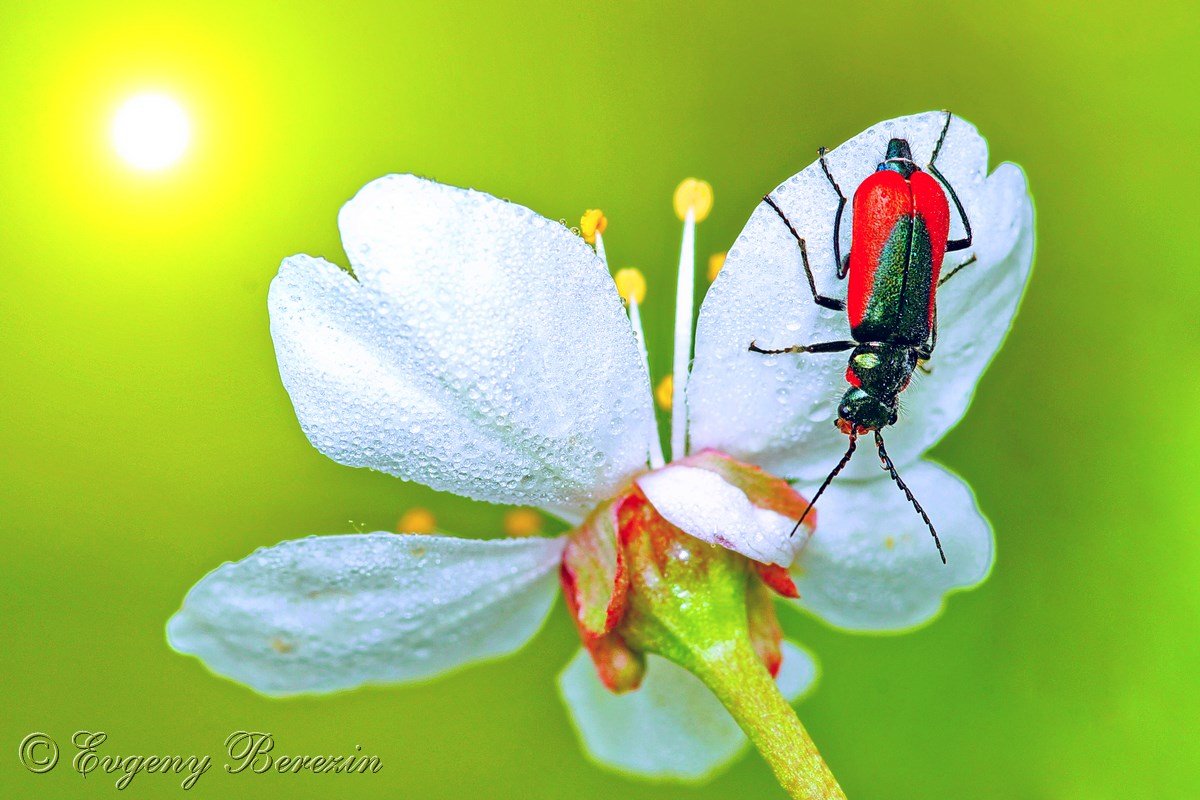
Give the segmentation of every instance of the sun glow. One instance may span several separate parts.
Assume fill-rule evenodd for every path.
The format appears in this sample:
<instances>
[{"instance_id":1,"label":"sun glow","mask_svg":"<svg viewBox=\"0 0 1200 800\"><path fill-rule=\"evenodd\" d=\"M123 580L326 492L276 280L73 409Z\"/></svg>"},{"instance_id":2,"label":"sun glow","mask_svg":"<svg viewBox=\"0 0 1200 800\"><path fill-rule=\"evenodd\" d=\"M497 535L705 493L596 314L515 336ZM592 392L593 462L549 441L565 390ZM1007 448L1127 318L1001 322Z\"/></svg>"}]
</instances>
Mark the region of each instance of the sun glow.
<instances>
[{"instance_id":1,"label":"sun glow","mask_svg":"<svg viewBox=\"0 0 1200 800\"><path fill-rule=\"evenodd\" d=\"M111 136L114 148L123 161L140 170L151 171L163 170L175 164L184 154L191 140L191 123L185 110L174 98L160 93L142 93L129 98L119 108L113 118Z\"/></svg>"}]
</instances>

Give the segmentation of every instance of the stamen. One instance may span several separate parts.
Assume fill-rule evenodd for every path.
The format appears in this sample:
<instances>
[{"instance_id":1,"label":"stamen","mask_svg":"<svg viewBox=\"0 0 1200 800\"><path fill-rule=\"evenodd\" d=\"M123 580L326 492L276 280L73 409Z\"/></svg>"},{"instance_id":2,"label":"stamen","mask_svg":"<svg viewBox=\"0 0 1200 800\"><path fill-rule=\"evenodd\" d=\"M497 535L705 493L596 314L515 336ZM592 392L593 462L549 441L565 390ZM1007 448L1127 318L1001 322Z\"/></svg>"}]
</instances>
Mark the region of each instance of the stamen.
<instances>
[{"instance_id":1,"label":"stamen","mask_svg":"<svg viewBox=\"0 0 1200 800\"><path fill-rule=\"evenodd\" d=\"M694 178L688 178L679 184L675 191L673 200L675 213L679 219L684 220L690 210L693 214L696 222L702 222L708 217L713 205L713 191L711 185L706 181Z\"/></svg>"},{"instance_id":2,"label":"stamen","mask_svg":"<svg viewBox=\"0 0 1200 800\"><path fill-rule=\"evenodd\" d=\"M420 534L433 534L437 528L436 519L432 512L422 507L413 507L404 512L398 521L396 527L397 533Z\"/></svg>"},{"instance_id":3,"label":"stamen","mask_svg":"<svg viewBox=\"0 0 1200 800\"><path fill-rule=\"evenodd\" d=\"M637 268L628 267L618 270L613 278L619 293L628 305L644 303L647 286L644 276Z\"/></svg>"},{"instance_id":4,"label":"stamen","mask_svg":"<svg viewBox=\"0 0 1200 800\"><path fill-rule=\"evenodd\" d=\"M644 275L637 268L622 268L613 277L618 292L628 307L631 325L645 375L650 376L645 336L640 314L640 303L645 299L647 287ZM607 220L599 210L592 209L586 212L581 220L581 231L586 239L590 232L593 238L597 254L607 269L608 265L601 232L607 227ZM653 469L661 468L665 463L661 441L656 421L652 417L650 421L650 428L646 433L648 462Z\"/></svg>"},{"instance_id":5,"label":"stamen","mask_svg":"<svg viewBox=\"0 0 1200 800\"><path fill-rule=\"evenodd\" d=\"M543 527L543 521L541 516L536 510L529 508L510 509L504 516L503 525L505 534L510 537L527 537L541 534Z\"/></svg>"},{"instance_id":6,"label":"stamen","mask_svg":"<svg viewBox=\"0 0 1200 800\"><path fill-rule=\"evenodd\" d=\"M689 177L678 185L673 197L675 213L684 221L677 284L674 351L673 356L673 385L671 435L672 460L686 456L687 416L685 391L691 355L695 272L695 223L708 217L713 204L713 193L711 185L704 181Z\"/></svg>"},{"instance_id":7,"label":"stamen","mask_svg":"<svg viewBox=\"0 0 1200 800\"><path fill-rule=\"evenodd\" d=\"M713 283L723 267L727 256L727 252L719 252L711 255L708 261L708 268L707 277L709 282Z\"/></svg>"},{"instance_id":8,"label":"stamen","mask_svg":"<svg viewBox=\"0 0 1200 800\"><path fill-rule=\"evenodd\" d=\"M655 398L660 408L666 411L671 411L673 402L673 375L667 375L661 379L655 390Z\"/></svg>"},{"instance_id":9,"label":"stamen","mask_svg":"<svg viewBox=\"0 0 1200 800\"><path fill-rule=\"evenodd\" d=\"M580 233L588 244L596 244L597 235L602 233L606 230L607 224L607 219L604 214L600 209L588 209L582 216L580 222Z\"/></svg>"},{"instance_id":10,"label":"stamen","mask_svg":"<svg viewBox=\"0 0 1200 800\"><path fill-rule=\"evenodd\" d=\"M649 376L648 355L643 327L640 315L640 303L645 299L647 287L645 278L639 269L629 267L619 270L613 277L618 291L628 306L630 319L643 367ZM656 469L664 466L665 460L657 427L647 436L650 442L648 456L651 467ZM601 241L598 235L597 242Z\"/></svg>"},{"instance_id":11,"label":"stamen","mask_svg":"<svg viewBox=\"0 0 1200 800\"><path fill-rule=\"evenodd\" d=\"M580 219L579 231L586 242L594 245L596 253L607 268L607 259L601 234L607 229L607 218L600 209L587 209Z\"/></svg>"}]
</instances>

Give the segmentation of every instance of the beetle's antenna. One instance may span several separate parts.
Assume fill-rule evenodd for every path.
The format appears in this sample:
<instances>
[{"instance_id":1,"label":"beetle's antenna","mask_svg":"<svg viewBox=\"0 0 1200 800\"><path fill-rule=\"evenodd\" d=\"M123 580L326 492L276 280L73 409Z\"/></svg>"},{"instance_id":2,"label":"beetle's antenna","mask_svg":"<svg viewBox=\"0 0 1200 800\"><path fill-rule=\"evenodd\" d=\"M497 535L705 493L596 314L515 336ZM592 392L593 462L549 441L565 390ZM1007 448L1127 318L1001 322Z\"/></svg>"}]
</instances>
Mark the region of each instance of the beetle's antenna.
<instances>
[{"instance_id":1,"label":"beetle's antenna","mask_svg":"<svg viewBox=\"0 0 1200 800\"><path fill-rule=\"evenodd\" d=\"M856 448L857 432L853 427L849 435L849 445L846 452L839 462L823 482L796 523L789 536L794 536L812 509L818 499L834 479L847 464L851 458Z\"/></svg>"},{"instance_id":2,"label":"beetle's antenna","mask_svg":"<svg viewBox=\"0 0 1200 800\"><path fill-rule=\"evenodd\" d=\"M874 434L880 459L884 469L888 471L894 481L903 492L927 525L936 545L943 564L948 563L937 533L931 520L910 490L900 477L885 449L884 442L881 434L877 429Z\"/></svg>"},{"instance_id":3,"label":"beetle's antenna","mask_svg":"<svg viewBox=\"0 0 1200 800\"><path fill-rule=\"evenodd\" d=\"M941 131L931 156L930 165L932 166L938 157L941 148L947 135L948 129L952 120L952 113L946 110L946 115L943 127Z\"/></svg>"}]
</instances>

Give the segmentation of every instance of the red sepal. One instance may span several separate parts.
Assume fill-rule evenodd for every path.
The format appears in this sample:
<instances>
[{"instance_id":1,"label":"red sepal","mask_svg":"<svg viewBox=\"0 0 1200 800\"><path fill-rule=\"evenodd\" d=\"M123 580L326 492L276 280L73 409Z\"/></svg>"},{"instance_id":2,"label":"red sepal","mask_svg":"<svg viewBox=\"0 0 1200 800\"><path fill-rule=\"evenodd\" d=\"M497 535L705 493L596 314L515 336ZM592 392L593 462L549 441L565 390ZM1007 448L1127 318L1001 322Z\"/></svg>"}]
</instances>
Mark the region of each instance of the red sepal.
<instances>
[{"instance_id":1,"label":"red sepal","mask_svg":"<svg viewBox=\"0 0 1200 800\"><path fill-rule=\"evenodd\" d=\"M759 577L764 584L780 596L791 599L797 599L800 595L798 590L787 569L778 565L751 561Z\"/></svg>"},{"instance_id":2,"label":"red sepal","mask_svg":"<svg viewBox=\"0 0 1200 800\"><path fill-rule=\"evenodd\" d=\"M594 635L607 634L617 626L624 614L628 596L629 578L623 551L618 542L616 512L617 502L610 501L598 507L580 527L570 533L563 553L562 568L562 583L572 605L573 615L582 630Z\"/></svg>"},{"instance_id":3,"label":"red sepal","mask_svg":"<svg viewBox=\"0 0 1200 800\"><path fill-rule=\"evenodd\" d=\"M592 633L580 622L581 614L576 601L578 593L570 572L564 563L560 572L566 602L579 631L582 645L587 650L602 684L614 693L621 693L637 689L643 680L645 672L644 656L629 648L620 634L614 631L603 634Z\"/></svg>"},{"instance_id":4,"label":"red sepal","mask_svg":"<svg viewBox=\"0 0 1200 800\"><path fill-rule=\"evenodd\" d=\"M777 675L782 662L781 645L783 634L776 615L774 600L771 592L766 585L751 578L747 590L747 618L749 634L752 646L773 678Z\"/></svg>"}]
</instances>

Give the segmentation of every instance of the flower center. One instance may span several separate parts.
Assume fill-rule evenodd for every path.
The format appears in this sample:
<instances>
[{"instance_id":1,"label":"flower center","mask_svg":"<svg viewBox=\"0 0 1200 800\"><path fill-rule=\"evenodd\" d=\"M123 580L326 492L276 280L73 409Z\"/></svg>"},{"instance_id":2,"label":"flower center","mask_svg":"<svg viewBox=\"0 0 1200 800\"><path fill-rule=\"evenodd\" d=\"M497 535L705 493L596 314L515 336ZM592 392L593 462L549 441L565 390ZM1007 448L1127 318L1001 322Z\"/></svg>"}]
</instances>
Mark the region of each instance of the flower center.
<instances>
[{"instance_id":1,"label":"flower center","mask_svg":"<svg viewBox=\"0 0 1200 800\"><path fill-rule=\"evenodd\" d=\"M637 477L614 497L598 506L581 526L570 533L563 557L560 576L569 608L602 682L617 693L638 687L643 677L645 652L657 653L680 662L679 648L705 647L706 636L747 637L766 667L773 672L779 668L781 634L771 599L772 593L794 598L799 593L785 567L750 558L716 538L705 540L673 522L653 502L660 490L644 491L641 484L674 471L685 470L707 476L707 482L725 485L721 491L740 492L745 502L764 515L779 519L784 533L807 503L783 480L710 449ZM799 543L806 541L814 527L809 519Z\"/></svg>"}]
</instances>

